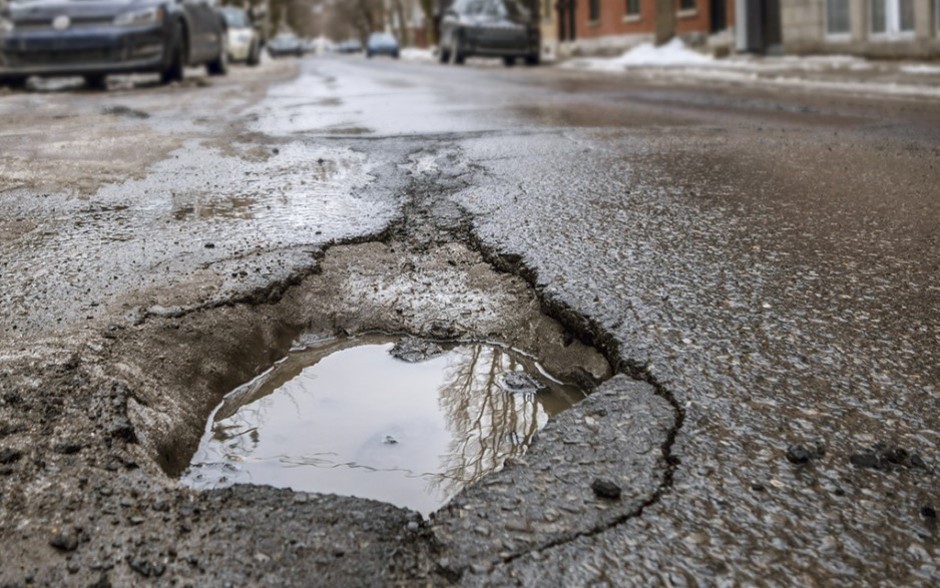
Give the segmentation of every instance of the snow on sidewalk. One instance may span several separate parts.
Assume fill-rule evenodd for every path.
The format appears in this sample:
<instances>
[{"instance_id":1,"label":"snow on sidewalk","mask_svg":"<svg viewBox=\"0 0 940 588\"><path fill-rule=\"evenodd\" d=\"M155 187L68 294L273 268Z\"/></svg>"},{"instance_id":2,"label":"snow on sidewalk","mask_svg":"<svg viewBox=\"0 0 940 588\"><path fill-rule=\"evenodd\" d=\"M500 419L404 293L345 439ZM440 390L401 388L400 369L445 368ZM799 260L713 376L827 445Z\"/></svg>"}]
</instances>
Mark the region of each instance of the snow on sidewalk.
<instances>
[{"instance_id":1,"label":"snow on sidewalk","mask_svg":"<svg viewBox=\"0 0 940 588\"><path fill-rule=\"evenodd\" d=\"M853 56L839 55L769 57L765 56L739 55L721 59L688 48L681 39L675 38L658 48L651 43L640 44L617 57L609 58L576 58L566 61L560 68L610 73L640 72L647 77L674 77L678 73L687 78L706 79L721 81L793 86L865 94L884 94L940 98L940 66L917 64L880 63Z\"/></svg>"}]
</instances>

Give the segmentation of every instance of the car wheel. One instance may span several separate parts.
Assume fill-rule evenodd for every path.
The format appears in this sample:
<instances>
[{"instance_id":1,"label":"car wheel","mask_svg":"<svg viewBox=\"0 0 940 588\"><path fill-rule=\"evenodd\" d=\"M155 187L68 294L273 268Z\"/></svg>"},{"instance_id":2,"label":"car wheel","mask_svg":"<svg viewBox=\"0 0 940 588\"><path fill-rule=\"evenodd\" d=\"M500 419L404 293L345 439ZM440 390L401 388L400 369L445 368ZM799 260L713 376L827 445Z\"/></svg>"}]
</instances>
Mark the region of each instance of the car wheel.
<instances>
[{"instance_id":1,"label":"car wheel","mask_svg":"<svg viewBox=\"0 0 940 588\"><path fill-rule=\"evenodd\" d=\"M85 85L90 89L97 90L107 90L107 76L102 74L97 74L95 75L85 75L84 78Z\"/></svg>"},{"instance_id":2,"label":"car wheel","mask_svg":"<svg viewBox=\"0 0 940 588\"><path fill-rule=\"evenodd\" d=\"M0 77L0 88L4 87L8 87L12 89L25 89L28 77L12 76L9 77Z\"/></svg>"},{"instance_id":3,"label":"car wheel","mask_svg":"<svg viewBox=\"0 0 940 588\"><path fill-rule=\"evenodd\" d=\"M441 46L439 50L439 62L442 64L447 64L450 59L450 51Z\"/></svg>"},{"instance_id":4,"label":"car wheel","mask_svg":"<svg viewBox=\"0 0 940 588\"><path fill-rule=\"evenodd\" d=\"M160 75L161 83L166 84L176 81L182 81L184 76L185 42L181 25L178 23L174 25L174 31L169 45L166 51L168 56L167 64Z\"/></svg>"},{"instance_id":5,"label":"car wheel","mask_svg":"<svg viewBox=\"0 0 940 588\"><path fill-rule=\"evenodd\" d=\"M253 44L249 52L247 60L247 65L253 67L259 65L260 61L260 50L257 44Z\"/></svg>"},{"instance_id":6,"label":"car wheel","mask_svg":"<svg viewBox=\"0 0 940 588\"><path fill-rule=\"evenodd\" d=\"M538 53L534 54L531 54L525 57L525 64L528 66L536 66L540 64L540 57Z\"/></svg>"},{"instance_id":7,"label":"car wheel","mask_svg":"<svg viewBox=\"0 0 940 588\"><path fill-rule=\"evenodd\" d=\"M504 57L503 58L503 62L506 67L513 67L516 63L516 57L506 56Z\"/></svg>"},{"instance_id":8,"label":"car wheel","mask_svg":"<svg viewBox=\"0 0 940 588\"><path fill-rule=\"evenodd\" d=\"M450 57L451 63L458 65L464 64L465 60L465 56L462 51L462 46L461 35L459 32L455 32L452 37L452 40L450 52Z\"/></svg>"},{"instance_id":9,"label":"car wheel","mask_svg":"<svg viewBox=\"0 0 940 588\"><path fill-rule=\"evenodd\" d=\"M222 76L228 74L228 64L227 53L228 53L224 40L218 58L206 64L207 73L211 76Z\"/></svg>"}]
</instances>

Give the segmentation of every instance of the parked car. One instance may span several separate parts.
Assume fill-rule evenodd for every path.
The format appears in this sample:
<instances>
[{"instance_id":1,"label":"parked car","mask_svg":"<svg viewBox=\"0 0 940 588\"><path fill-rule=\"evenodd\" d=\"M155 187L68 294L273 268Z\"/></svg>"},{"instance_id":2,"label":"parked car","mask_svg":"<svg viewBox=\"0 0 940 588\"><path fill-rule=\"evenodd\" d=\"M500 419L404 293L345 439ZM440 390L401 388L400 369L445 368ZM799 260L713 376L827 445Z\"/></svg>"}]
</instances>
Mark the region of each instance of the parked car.
<instances>
[{"instance_id":1,"label":"parked car","mask_svg":"<svg viewBox=\"0 0 940 588\"><path fill-rule=\"evenodd\" d=\"M370 58L376 55L387 55L396 59L399 58L400 49L398 41L390 34L378 32L374 32L369 36L366 46L366 56Z\"/></svg>"},{"instance_id":2,"label":"parked car","mask_svg":"<svg viewBox=\"0 0 940 588\"><path fill-rule=\"evenodd\" d=\"M473 56L501 57L507 66L515 64L517 58L523 58L528 65L538 65L540 55L540 36L539 27L531 12L517 0L458 0L444 13L441 24L441 42L440 59L442 63L452 62L456 64L464 63L465 58Z\"/></svg>"},{"instance_id":3,"label":"parked car","mask_svg":"<svg viewBox=\"0 0 940 588\"><path fill-rule=\"evenodd\" d=\"M336 52L345 54L356 53L362 51L362 45L360 40L352 38L342 42L336 47Z\"/></svg>"},{"instance_id":4,"label":"parked car","mask_svg":"<svg viewBox=\"0 0 940 588\"><path fill-rule=\"evenodd\" d=\"M257 66L260 62L261 42L259 33L253 27L245 11L235 7L224 7L220 9L227 25L228 55L229 62L244 62L251 66Z\"/></svg>"},{"instance_id":5,"label":"parked car","mask_svg":"<svg viewBox=\"0 0 940 588\"><path fill-rule=\"evenodd\" d=\"M295 35L291 33L280 33L273 38L267 45L269 54L273 57L278 57L286 55L293 55L299 57L303 56L304 49L300 39Z\"/></svg>"},{"instance_id":6,"label":"parked car","mask_svg":"<svg viewBox=\"0 0 940 588\"><path fill-rule=\"evenodd\" d=\"M104 1L72 0L14 0L0 10L0 85L23 86L29 76L84 76L86 84L104 88L108 74L150 72L159 73L162 83L182 80L185 66L205 65L210 75L224 75L227 71L224 19L209 1L144 0Z\"/></svg>"}]
</instances>

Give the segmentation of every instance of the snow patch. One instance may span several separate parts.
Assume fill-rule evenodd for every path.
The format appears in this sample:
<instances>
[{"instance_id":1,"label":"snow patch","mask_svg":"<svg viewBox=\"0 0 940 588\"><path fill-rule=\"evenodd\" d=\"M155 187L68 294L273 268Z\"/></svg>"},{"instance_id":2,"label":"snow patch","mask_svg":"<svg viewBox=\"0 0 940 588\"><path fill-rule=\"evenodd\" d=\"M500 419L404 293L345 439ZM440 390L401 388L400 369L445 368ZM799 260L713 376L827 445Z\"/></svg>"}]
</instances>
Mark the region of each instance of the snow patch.
<instances>
[{"instance_id":1,"label":"snow patch","mask_svg":"<svg viewBox=\"0 0 940 588\"><path fill-rule=\"evenodd\" d=\"M714 63L714 58L687 48L683 41L678 38L674 38L662 46L657 47L651 43L643 43L627 51L619 57L611 59L599 58L576 59L568 62L562 67L600 71L620 71L632 67L666 67L691 66Z\"/></svg>"},{"instance_id":2,"label":"snow patch","mask_svg":"<svg viewBox=\"0 0 940 588\"><path fill-rule=\"evenodd\" d=\"M907 65L901 67L901 71L906 74L923 75L940 75L940 65L933 65L919 64L917 65Z\"/></svg>"},{"instance_id":3,"label":"snow patch","mask_svg":"<svg viewBox=\"0 0 940 588\"><path fill-rule=\"evenodd\" d=\"M413 61L435 61L436 57L433 49L429 48L425 49L413 47L402 48L400 52L400 58L404 60Z\"/></svg>"}]
</instances>

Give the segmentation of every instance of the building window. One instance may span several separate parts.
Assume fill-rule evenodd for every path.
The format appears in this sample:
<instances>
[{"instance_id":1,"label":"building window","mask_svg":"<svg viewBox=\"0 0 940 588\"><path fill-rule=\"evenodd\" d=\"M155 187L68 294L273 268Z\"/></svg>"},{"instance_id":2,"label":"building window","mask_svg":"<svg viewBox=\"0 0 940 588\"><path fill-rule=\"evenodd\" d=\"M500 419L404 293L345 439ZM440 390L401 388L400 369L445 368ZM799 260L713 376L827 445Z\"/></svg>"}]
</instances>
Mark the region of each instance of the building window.
<instances>
[{"instance_id":1,"label":"building window","mask_svg":"<svg viewBox=\"0 0 940 588\"><path fill-rule=\"evenodd\" d=\"M600 22L600 0L589 0L589 22Z\"/></svg>"},{"instance_id":2,"label":"building window","mask_svg":"<svg viewBox=\"0 0 940 588\"><path fill-rule=\"evenodd\" d=\"M640 13L640 0L626 0L626 16L638 16Z\"/></svg>"},{"instance_id":3,"label":"building window","mask_svg":"<svg viewBox=\"0 0 940 588\"><path fill-rule=\"evenodd\" d=\"M696 4L696 0L680 0L679 5L680 11L692 11L697 8Z\"/></svg>"},{"instance_id":4,"label":"building window","mask_svg":"<svg viewBox=\"0 0 940 588\"><path fill-rule=\"evenodd\" d=\"M914 29L914 0L871 0L871 33L882 35L897 35L903 33L912 33Z\"/></svg>"},{"instance_id":5,"label":"building window","mask_svg":"<svg viewBox=\"0 0 940 588\"><path fill-rule=\"evenodd\" d=\"M850 19L849 0L827 0L826 5L826 13L827 33L833 35L850 34Z\"/></svg>"}]
</instances>

